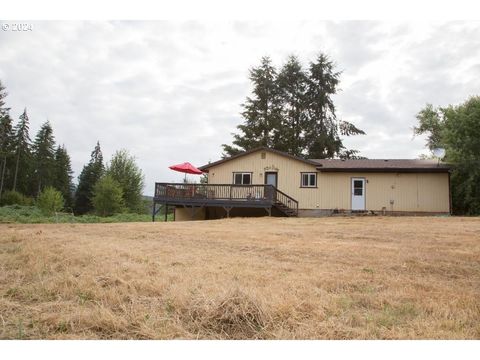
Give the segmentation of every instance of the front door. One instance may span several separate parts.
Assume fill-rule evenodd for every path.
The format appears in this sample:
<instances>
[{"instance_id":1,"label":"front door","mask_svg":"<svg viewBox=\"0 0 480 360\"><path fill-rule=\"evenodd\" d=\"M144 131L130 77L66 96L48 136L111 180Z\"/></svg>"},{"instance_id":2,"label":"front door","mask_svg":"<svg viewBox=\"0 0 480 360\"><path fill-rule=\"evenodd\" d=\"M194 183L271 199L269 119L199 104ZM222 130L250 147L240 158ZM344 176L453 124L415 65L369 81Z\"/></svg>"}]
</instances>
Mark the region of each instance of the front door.
<instances>
[{"instance_id":1,"label":"front door","mask_svg":"<svg viewBox=\"0 0 480 360\"><path fill-rule=\"evenodd\" d=\"M354 210L365 210L365 179L363 178L352 178L351 181L351 209Z\"/></svg>"},{"instance_id":2,"label":"front door","mask_svg":"<svg viewBox=\"0 0 480 360\"><path fill-rule=\"evenodd\" d=\"M273 186L277 187L277 172L266 172L265 175L265 184L269 185L273 185Z\"/></svg>"},{"instance_id":3,"label":"front door","mask_svg":"<svg viewBox=\"0 0 480 360\"><path fill-rule=\"evenodd\" d=\"M268 185L272 185L277 188L277 180L278 180L277 176L277 172L265 172L265 184ZM275 195L275 191L270 187L265 187L265 197L270 200L275 201L274 197Z\"/></svg>"}]
</instances>

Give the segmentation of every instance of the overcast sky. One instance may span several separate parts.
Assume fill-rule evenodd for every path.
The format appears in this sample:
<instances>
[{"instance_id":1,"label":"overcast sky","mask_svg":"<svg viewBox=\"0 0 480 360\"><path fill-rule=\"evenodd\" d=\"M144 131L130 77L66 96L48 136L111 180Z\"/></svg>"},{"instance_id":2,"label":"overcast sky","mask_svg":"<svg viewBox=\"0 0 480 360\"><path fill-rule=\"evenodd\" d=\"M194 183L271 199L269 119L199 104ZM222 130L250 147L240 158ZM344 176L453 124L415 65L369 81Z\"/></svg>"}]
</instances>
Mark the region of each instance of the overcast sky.
<instances>
[{"instance_id":1,"label":"overcast sky","mask_svg":"<svg viewBox=\"0 0 480 360\"><path fill-rule=\"evenodd\" d=\"M184 176L168 169L169 165L187 161L199 166L221 158L221 143L230 143L236 126L242 122L240 105L249 93L248 69L258 64L261 57L268 54L279 68L289 54L297 55L306 65L320 52L328 53L342 72L339 92L334 99L339 117L353 123L368 134L345 139L346 147L355 148L368 158L415 158L424 152L424 138L412 138L416 113L427 103L438 105L458 104L471 95L480 94L480 22L425 23L421 22L389 23L357 21L335 22L322 21L270 22L182 22L176 21L130 22L33 22L33 30L22 32L0 29L0 77L9 94L6 101L16 121L26 105L30 118L32 139L42 123L48 119L52 123L57 144L65 144L71 157L76 179L99 139L106 161L117 149L126 148L134 155L146 178L145 194L152 195L154 181L180 181Z\"/></svg>"}]
</instances>

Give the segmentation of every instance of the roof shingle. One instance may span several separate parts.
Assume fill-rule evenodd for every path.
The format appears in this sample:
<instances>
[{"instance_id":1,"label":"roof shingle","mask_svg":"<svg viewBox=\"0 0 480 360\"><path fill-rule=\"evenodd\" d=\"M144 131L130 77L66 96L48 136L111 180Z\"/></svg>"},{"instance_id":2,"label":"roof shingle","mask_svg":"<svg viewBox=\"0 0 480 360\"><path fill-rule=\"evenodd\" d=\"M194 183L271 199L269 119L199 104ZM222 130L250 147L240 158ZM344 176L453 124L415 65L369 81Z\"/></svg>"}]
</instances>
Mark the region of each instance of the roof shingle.
<instances>
[{"instance_id":1,"label":"roof shingle","mask_svg":"<svg viewBox=\"0 0 480 360\"><path fill-rule=\"evenodd\" d=\"M340 159L309 159L319 165L316 168L321 171L349 171L353 170L358 171L418 171L426 170L425 171L445 172L449 170L450 166L444 163L434 160L408 159L348 159L344 160Z\"/></svg>"}]
</instances>

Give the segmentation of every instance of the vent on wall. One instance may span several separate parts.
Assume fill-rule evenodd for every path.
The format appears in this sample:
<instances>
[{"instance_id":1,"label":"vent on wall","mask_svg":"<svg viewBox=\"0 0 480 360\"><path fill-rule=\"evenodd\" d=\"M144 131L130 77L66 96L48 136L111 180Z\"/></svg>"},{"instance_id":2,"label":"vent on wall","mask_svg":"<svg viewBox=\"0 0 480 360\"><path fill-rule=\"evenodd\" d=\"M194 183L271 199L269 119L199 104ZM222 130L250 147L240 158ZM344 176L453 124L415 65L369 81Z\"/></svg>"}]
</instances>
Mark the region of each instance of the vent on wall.
<instances>
[{"instance_id":1,"label":"vent on wall","mask_svg":"<svg viewBox=\"0 0 480 360\"><path fill-rule=\"evenodd\" d=\"M261 159L266 159L266 152L261 152Z\"/></svg>"}]
</instances>

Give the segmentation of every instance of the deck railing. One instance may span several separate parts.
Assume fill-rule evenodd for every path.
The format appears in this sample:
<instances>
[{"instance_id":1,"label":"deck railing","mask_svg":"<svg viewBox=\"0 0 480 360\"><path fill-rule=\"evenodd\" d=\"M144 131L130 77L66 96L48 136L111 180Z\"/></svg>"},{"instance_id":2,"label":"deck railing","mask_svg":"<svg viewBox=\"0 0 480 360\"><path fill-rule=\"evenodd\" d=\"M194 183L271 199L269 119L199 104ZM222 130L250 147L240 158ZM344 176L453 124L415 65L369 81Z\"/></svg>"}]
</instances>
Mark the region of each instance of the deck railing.
<instances>
[{"instance_id":1,"label":"deck railing","mask_svg":"<svg viewBox=\"0 0 480 360\"><path fill-rule=\"evenodd\" d=\"M298 215L298 201L281 191L275 188L276 192L276 199L277 203L279 203L285 206L293 212L292 214L296 216Z\"/></svg>"},{"instance_id":2,"label":"deck railing","mask_svg":"<svg viewBox=\"0 0 480 360\"><path fill-rule=\"evenodd\" d=\"M215 201L223 201L243 203L263 203L274 207L280 203L294 211L296 216L298 212L298 202L294 199L279 190L272 185L244 185L222 184L199 184L177 183L155 183L155 201L162 202L202 202L206 204L215 204Z\"/></svg>"}]
</instances>

